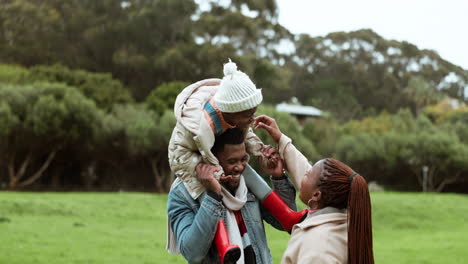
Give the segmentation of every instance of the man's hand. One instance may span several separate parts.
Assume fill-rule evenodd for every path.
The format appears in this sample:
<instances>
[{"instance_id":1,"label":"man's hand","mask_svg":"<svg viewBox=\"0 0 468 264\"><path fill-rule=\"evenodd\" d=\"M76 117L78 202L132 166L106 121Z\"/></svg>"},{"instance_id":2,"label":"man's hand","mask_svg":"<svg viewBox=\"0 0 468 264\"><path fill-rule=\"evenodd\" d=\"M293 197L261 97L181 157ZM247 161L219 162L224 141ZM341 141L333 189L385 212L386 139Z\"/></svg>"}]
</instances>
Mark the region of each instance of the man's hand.
<instances>
[{"instance_id":1,"label":"man's hand","mask_svg":"<svg viewBox=\"0 0 468 264\"><path fill-rule=\"evenodd\" d=\"M264 157L259 157L259 162L264 170L275 178L279 178L283 175L283 171L284 165L283 161L280 156L277 149L271 146L266 146L262 151Z\"/></svg>"},{"instance_id":2,"label":"man's hand","mask_svg":"<svg viewBox=\"0 0 468 264\"><path fill-rule=\"evenodd\" d=\"M255 118L254 124L254 128L256 129L261 128L266 130L274 142L278 143L280 139L282 134L275 120L272 118L265 115L261 115L261 116Z\"/></svg>"},{"instance_id":3,"label":"man's hand","mask_svg":"<svg viewBox=\"0 0 468 264\"><path fill-rule=\"evenodd\" d=\"M219 171L220 167L219 166L211 165L212 164L199 163L196 167L197 178L201 183L207 190L210 190L218 194L221 194L221 186L214 176L214 172Z\"/></svg>"}]
</instances>

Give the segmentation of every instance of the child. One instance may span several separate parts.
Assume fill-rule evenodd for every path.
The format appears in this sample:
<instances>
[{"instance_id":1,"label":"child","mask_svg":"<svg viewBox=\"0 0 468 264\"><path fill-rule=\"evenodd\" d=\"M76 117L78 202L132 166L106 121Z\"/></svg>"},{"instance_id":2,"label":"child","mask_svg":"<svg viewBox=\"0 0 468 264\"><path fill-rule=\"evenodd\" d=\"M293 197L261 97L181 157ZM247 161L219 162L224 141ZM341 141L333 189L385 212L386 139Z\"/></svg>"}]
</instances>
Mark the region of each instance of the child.
<instances>
[{"instance_id":1,"label":"child","mask_svg":"<svg viewBox=\"0 0 468 264\"><path fill-rule=\"evenodd\" d=\"M177 96L174 109L177 123L173 131L169 145L169 162L171 169L177 177L176 181L182 181L193 199L197 199L206 190L196 177L196 166L201 162L219 165L218 161L211 151L216 136L221 134L230 128L237 127L244 131L247 152L252 155L261 156L264 145L259 138L255 135L250 127L254 120L257 106L261 103L262 99L261 89L257 89L255 85L245 73L238 71L235 63L229 61L224 67L224 76L223 80L215 79L202 80L187 87ZM252 191L270 213L276 217L286 231L290 231L293 225L299 222L306 215L306 211L296 212L290 209L268 185L249 165L243 173L247 187ZM227 252L222 252L218 249L220 256L224 256ZM218 173L218 177L224 173L221 169Z\"/></svg>"}]
</instances>

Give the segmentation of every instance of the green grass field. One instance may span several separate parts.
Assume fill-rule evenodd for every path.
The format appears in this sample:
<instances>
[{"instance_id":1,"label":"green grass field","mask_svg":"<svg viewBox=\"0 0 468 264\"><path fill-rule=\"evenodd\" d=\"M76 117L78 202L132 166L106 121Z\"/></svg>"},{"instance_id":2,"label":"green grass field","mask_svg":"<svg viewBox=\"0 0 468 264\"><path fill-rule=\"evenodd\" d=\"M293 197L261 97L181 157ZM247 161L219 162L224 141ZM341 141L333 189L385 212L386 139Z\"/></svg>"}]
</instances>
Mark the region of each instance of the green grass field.
<instances>
[{"instance_id":1,"label":"green grass field","mask_svg":"<svg viewBox=\"0 0 468 264\"><path fill-rule=\"evenodd\" d=\"M0 264L109 263L186 263L181 255L170 255L165 251L166 233L166 195L131 193L46 193L0 192ZM379 193L372 193L373 206L374 248L376 263L468 263L468 196L451 194ZM269 244L275 263L279 263L288 240L288 234L273 229L267 226Z\"/></svg>"}]
</instances>

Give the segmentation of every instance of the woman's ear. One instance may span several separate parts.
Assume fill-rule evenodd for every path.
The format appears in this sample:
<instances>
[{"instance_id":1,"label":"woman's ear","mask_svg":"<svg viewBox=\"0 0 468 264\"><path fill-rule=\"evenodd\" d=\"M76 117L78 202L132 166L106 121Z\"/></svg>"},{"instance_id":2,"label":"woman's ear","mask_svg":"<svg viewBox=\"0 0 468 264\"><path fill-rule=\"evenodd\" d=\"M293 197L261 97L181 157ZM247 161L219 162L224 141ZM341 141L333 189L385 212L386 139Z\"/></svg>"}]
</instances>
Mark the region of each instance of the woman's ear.
<instances>
[{"instance_id":1,"label":"woman's ear","mask_svg":"<svg viewBox=\"0 0 468 264\"><path fill-rule=\"evenodd\" d=\"M321 192L318 188L312 195L312 199L318 203L320 203L321 197L322 199Z\"/></svg>"},{"instance_id":2,"label":"woman's ear","mask_svg":"<svg viewBox=\"0 0 468 264\"><path fill-rule=\"evenodd\" d=\"M315 210L320 209L320 206L321 192L318 190L314 192L309 200L308 199L307 205L308 205L310 209ZM311 203L312 201L312 205Z\"/></svg>"}]
</instances>

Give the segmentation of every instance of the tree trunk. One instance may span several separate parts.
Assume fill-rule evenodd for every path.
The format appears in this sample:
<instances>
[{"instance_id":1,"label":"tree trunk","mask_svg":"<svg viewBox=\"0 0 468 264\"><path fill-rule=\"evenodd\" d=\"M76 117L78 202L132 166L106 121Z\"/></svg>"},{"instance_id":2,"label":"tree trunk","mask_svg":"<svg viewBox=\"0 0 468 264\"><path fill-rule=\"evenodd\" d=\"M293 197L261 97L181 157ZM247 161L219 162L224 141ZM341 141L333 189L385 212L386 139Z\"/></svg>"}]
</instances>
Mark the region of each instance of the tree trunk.
<instances>
[{"instance_id":1,"label":"tree trunk","mask_svg":"<svg viewBox=\"0 0 468 264\"><path fill-rule=\"evenodd\" d=\"M91 190L91 189L93 185L97 179L96 171L97 161L95 160L93 160L87 164L84 169L81 169L80 176L87 190Z\"/></svg>"},{"instance_id":2,"label":"tree trunk","mask_svg":"<svg viewBox=\"0 0 468 264\"><path fill-rule=\"evenodd\" d=\"M457 182L461 173L459 171L455 176L451 178L447 178L442 181L437 187L435 191L437 192L441 192L446 185L449 184Z\"/></svg>"},{"instance_id":3,"label":"tree trunk","mask_svg":"<svg viewBox=\"0 0 468 264\"><path fill-rule=\"evenodd\" d=\"M19 183L18 186L23 187L24 187L33 183L42 176L42 175L46 169L47 169L54 158L56 154L57 150L54 150L49 154L47 159L44 163L34 175L28 179L23 182Z\"/></svg>"},{"instance_id":4,"label":"tree trunk","mask_svg":"<svg viewBox=\"0 0 468 264\"><path fill-rule=\"evenodd\" d=\"M416 168L415 168L412 166L410 166L410 168L414 175L415 175L418 182L421 187L423 186L423 182L421 174L422 174L421 171Z\"/></svg>"},{"instance_id":5,"label":"tree trunk","mask_svg":"<svg viewBox=\"0 0 468 264\"><path fill-rule=\"evenodd\" d=\"M156 157L152 158L148 158L149 162L150 162L153 175L155 180L155 185L157 193L158 192L163 192L163 188L162 183L163 183L160 171L159 172L157 164L158 162L158 158Z\"/></svg>"},{"instance_id":6,"label":"tree trunk","mask_svg":"<svg viewBox=\"0 0 468 264\"><path fill-rule=\"evenodd\" d=\"M9 184L9 188L12 189L16 189L18 186L18 184L24 175L31 159L32 154L30 151L27 156L25 160L21 163L21 165L18 171L15 170L15 159L14 155L9 159L8 164Z\"/></svg>"},{"instance_id":7,"label":"tree trunk","mask_svg":"<svg viewBox=\"0 0 468 264\"><path fill-rule=\"evenodd\" d=\"M13 155L12 157L8 159L8 166L9 184L9 188L13 190L14 189L17 187L18 180L17 180L15 172L14 164L14 162L15 164Z\"/></svg>"},{"instance_id":8,"label":"tree trunk","mask_svg":"<svg viewBox=\"0 0 468 264\"><path fill-rule=\"evenodd\" d=\"M17 173L16 177L18 182L22 179L25 174L26 170L28 166L32 156L32 152L29 152L25 160L23 161L19 170Z\"/></svg>"},{"instance_id":9,"label":"tree trunk","mask_svg":"<svg viewBox=\"0 0 468 264\"><path fill-rule=\"evenodd\" d=\"M59 169L54 170L53 174L51 176L51 185L53 190L58 190L60 188L61 182L61 177L63 170L62 168L57 168Z\"/></svg>"},{"instance_id":10,"label":"tree trunk","mask_svg":"<svg viewBox=\"0 0 468 264\"><path fill-rule=\"evenodd\" d=\"M171 191L170 190L170 188L175 178L175 174L169 169L167 172L168 177L166 177L166 182L164 191L167 192Z\"/></svg>"},{"instance_id":11,"label":"tree trunk","mask_svg":"<svg viewBox=\"0 0 468 264\"><path fill-rule=\"evenodd\" d=\"M434 166L435 167L430 168L428 172L427 179L427 185L428 183L427 190L430 192L436 192L436 190L435 177L437 172L437 168Z\"/></svg>"}]
</instances>

